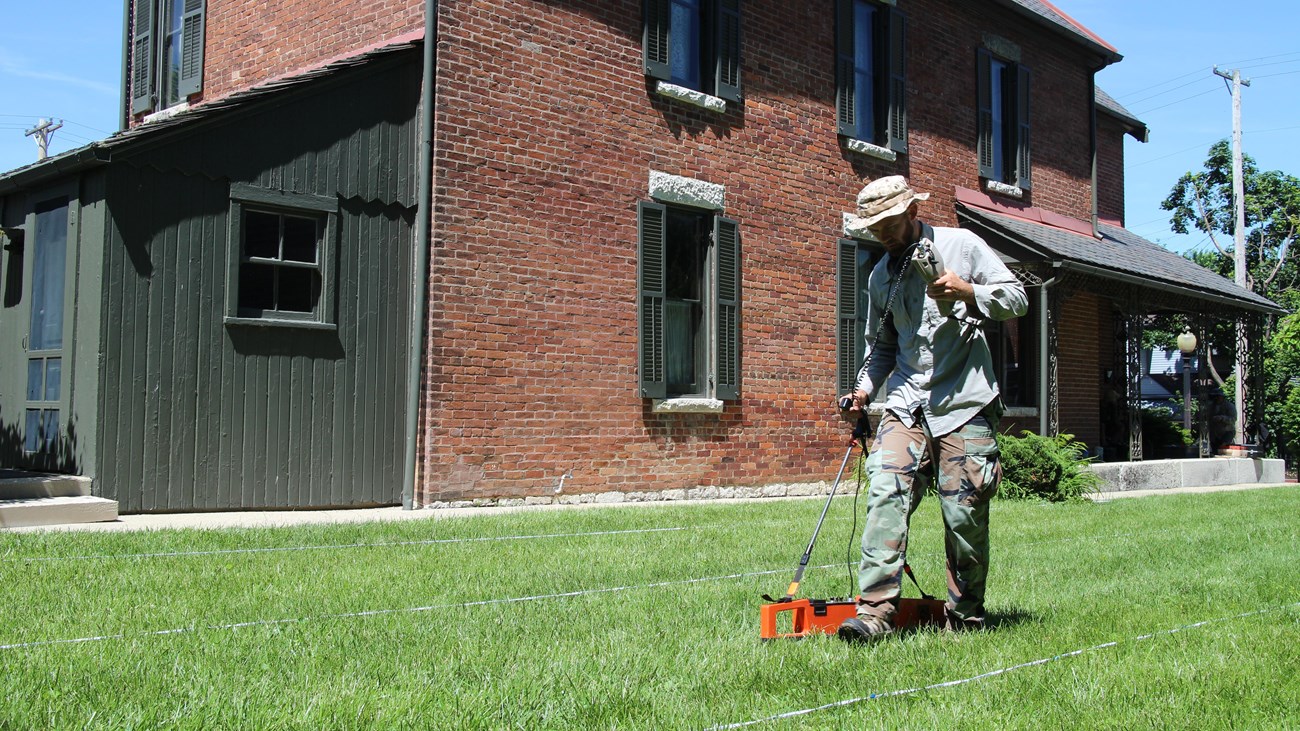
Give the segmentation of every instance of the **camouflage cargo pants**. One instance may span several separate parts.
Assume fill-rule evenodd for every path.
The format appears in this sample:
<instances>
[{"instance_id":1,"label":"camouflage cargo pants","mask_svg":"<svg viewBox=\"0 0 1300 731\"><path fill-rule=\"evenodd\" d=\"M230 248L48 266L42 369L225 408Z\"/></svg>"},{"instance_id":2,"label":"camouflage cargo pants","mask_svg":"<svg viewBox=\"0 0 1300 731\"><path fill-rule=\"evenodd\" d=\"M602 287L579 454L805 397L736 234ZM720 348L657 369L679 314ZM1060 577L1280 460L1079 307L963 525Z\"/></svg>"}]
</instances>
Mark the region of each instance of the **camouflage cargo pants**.
<instances>
[{"instance_id":1,"label":"camouflage cargo pants","mask_svg":"<svg viewBox=\"0 0 1300 731\"><path fill-rule=\"evenodd\" d=\"M945 529L949 613L959 620L983 621L985 584L989 555L989 503L1001 478L995 416L978 415L955 432L934 439L923 419L910 429L891 413L885 412L867 462L869 481L868 511L861 543L862 558L859 574L859 614L891 618L897 607L906 556L910 519L935 474L938 459L937 486Z\"/></svg>"}]
</instances>

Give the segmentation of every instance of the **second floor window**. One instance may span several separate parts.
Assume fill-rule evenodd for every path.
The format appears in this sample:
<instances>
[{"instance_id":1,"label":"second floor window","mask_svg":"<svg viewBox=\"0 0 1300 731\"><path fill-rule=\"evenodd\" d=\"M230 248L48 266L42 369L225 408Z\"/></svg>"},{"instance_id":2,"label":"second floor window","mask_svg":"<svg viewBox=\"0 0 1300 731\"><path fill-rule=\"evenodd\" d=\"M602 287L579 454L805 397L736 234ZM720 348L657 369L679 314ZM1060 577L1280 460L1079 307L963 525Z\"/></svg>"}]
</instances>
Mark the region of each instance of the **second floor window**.
<instances>
[{"instance_id":1,"label":"second floor window","mask_svg":"<svg viewBox=\"0 0 1300 731\"><path fill-rule=\"evenodd\" d=\"M643 54L646 74L655 79L731 101L739 101L741 97L740 74L741 21L739 0L644 0Z\"/></svg>"},{"instance_id":2,"label":"second floor window","mask_svg":"<svg viewBox=\"0 0 1300 731\"><path fill-rule=\"evenodd\" d=\"M986 179L1015 186L1027 191L1031 186L1030 145L1030 70L1018 63L999 58L985 49L979 49L977 60L978 124L977 144L980 176Z\"/></svg>"},{"instance_id":3,"label":"second floor window","mask_svg":"<svg viewBox=\"0 0 1300 731\"><path fill-rule=\"evenodd\" d=\"M843 136L874 144L898 152L907 152L907 122L905 97L906 45L906 17L895 8L870 0L836 0L836 96L838 132Z\"/></svg>"},{"instance_id":4,"label":"second floor window","mask_svg":"<svg viewBox=\"0 0 1300 731\"><path fill-rule=\"evenodd\" d=\"M203 70L205 0L133 0L132 39L129 47L130 65L131 113L136 114L165 109L180 103L201 90Z\"/></svg>"}]
</instances>

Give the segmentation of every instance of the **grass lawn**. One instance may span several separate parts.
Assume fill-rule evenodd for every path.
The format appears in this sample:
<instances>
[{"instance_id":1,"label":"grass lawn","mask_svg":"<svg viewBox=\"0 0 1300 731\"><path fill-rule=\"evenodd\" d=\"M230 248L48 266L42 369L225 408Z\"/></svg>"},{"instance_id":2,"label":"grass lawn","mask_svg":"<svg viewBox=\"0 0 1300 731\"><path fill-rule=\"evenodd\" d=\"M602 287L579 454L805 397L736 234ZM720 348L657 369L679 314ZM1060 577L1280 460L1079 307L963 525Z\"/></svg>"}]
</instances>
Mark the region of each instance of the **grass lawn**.
<instances>
[{"instance_id":1,"label":"grass lawn","mask_svg":"<svg viewBox=\"0 0 1300 731\"><path fill-rule=\"evenodd\" d=\"M928 631L852 647L830 637L766 643L758 641L759 594L784 592L824 501L820 500L623 507L377 524L249 530L0 534L0 728L461 729L718 729L843 701L853 702L753 726L778 729L915 728L1300 728L1300 488L1288 488L1062 505L996 502L993 509L993 562L989 588L990 631L959 636ZM837 597L850 592L851 497L835 500L804 584L802 596ZM911 562L928 591L944 584L937 501L930 496L914 518Z\"/></svg>"}]
</instances>

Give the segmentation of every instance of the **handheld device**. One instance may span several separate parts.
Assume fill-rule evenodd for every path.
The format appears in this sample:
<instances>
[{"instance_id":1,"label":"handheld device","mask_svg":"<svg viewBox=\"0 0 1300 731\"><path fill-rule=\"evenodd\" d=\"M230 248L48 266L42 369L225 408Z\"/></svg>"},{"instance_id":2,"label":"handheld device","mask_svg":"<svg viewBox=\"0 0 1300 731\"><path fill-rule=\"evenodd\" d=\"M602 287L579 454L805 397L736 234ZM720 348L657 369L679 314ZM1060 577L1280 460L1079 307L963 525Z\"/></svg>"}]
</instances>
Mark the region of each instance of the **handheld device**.
<instances>
[{"instance_id":1,"label":"handheld device","mask_svg":"<svg viewBox=\"0 0 1300 731\"><path fill-rule=\"evenodd\" d=\"M932 283L944 273L945 269L942 258L932 241L923 237L917 244L912 256L911 264L927 283ZM952 315L953 303L949 301L935 301L940 313L946 317Z\"/></svg>"}]
</instances>

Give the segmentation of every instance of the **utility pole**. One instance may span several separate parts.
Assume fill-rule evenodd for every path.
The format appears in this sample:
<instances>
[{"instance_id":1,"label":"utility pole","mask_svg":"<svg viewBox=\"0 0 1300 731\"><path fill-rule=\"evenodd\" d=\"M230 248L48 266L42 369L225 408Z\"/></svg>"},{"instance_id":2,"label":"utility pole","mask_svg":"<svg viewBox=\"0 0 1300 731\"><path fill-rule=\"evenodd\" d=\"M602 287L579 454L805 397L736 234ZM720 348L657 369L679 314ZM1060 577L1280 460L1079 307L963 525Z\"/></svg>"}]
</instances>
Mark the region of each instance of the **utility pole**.
<instances>
[{"instance_id":1,"label":"utility pole","mask_svg":"<svg viewBox=\"0 0 1300 731\"><path fill-rule=\"evenodd\" d=\"M26 131L25 136L34 136L39 149L38 160L45 160L48 156L49 141L54 132L61 128L63 124L61 120L57 122L41 118L37 126Z\"/></svg>"},{"instance_id":2,"label":"utility pole","mask_svg":"<svg viewBox=\"0 0 1300 731\"><path fill-rule=\"evenodd\" d=\"M1235 214L1234 233L1234 265L1235 281L1239 286L1249 289L1247 281L1247 263L1245 239L1244 184L1241 121L1241 87L1250 85L1249 80L1242 79L1239 69L1234 69L1230 74L1215 67L1214 73L1230 82L1233 102L1233 193ZM1237 413L1235 443L1241 445L1245 444L1244 433L1246 417L1245 406L1245 383L1248 360L1246 352L1249 345L1244 322L1239 320L1237 324L1237 374L1234 403Z\"/></svg>"}]
</instances>

